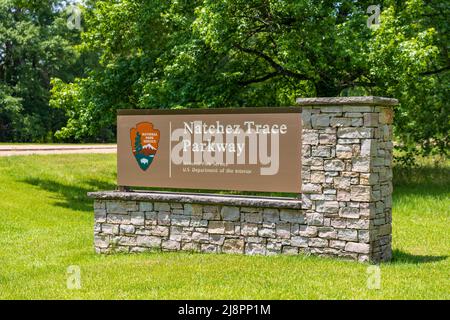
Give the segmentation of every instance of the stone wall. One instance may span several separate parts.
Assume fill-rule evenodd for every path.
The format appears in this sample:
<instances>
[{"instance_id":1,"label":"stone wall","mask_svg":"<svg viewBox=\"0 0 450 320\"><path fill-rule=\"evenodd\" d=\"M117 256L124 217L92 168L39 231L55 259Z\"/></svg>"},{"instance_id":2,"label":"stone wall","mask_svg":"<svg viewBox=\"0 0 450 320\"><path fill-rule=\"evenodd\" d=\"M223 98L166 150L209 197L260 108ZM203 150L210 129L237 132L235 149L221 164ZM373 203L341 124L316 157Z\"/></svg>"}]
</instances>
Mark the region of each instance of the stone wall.
<instances>
[{"instance_id":1,"label":"stone wall","mask_svg":"<svg viewBox=\"0 0 450 320\"><path fill-rule=\"evenodd\" d=\"M261 207L258 199L244 198L249 206L231 206L237 198L224 198L230 205L171 202L150 202L139 200L119 200L124 198L126 193L115 193L116 199L110 199L105 192L105 200L95 200L95 247L98 252L103 253L115 251L126 252L137 252L155 249L166 251L177 250L187 250L200 252L262 254L272 254L283 253L296 254L303 251L309 247L321 246L321 240L318 236L320 228L307 226L305 214L299 209ZM300 201L290 201L298 207ZM146 194L137 194L145 198ZM199 201L194 198L191 202ZM165 194L155 194L161 196Z\"/></svg>"},{"instance_id":2,"label":"stone wall","mask_svg":"<svg viewBox=\"0 0 450 320\"><path fill-rule=\"evenodd\" d=\"M301 199L243 197L168 193L110 192L98 192L88 194L95 199L95 248L98 253L124 252L138 252L150 250L174 251L179 250L202 252L256 254L296 254L303 253L375 262L386 261L391 258L392 180L392 106L397 103L395 99L372 97L353 97L345 98L297 99L302 111L302 190Z\"/></svg>"},{"instance_id":3,"label":"stone wall","mask_svg":"<svg viewBox=\"0 0 450 320\"><path fill-rule=\"evenodd\" d=\"M302 208L310 225L316 225L322 229L325 235L321 236L329 242L324 252L347 256L363 261L369 260L374 262L391 260L392 183L392 153L393 149L392 136L393 106L397 103L394 99L370 97L353 97L347 98L297 99L302 106L303 139L302 162Z\"/></svg>"}]
</instances>

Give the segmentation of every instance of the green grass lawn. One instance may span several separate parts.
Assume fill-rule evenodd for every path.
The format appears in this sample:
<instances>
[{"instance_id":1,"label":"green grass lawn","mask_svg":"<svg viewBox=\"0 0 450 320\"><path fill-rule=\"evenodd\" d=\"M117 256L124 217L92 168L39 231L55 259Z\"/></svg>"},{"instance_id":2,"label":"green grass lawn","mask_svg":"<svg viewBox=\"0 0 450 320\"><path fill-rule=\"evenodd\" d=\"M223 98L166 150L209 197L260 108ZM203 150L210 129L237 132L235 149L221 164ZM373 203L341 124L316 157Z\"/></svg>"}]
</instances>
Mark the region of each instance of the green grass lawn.
<instances>
[{"instance_id":1,"label":"green grass lawn","mask_svg":"<svg viewBox=\"0 0 450 320\"><path fill-rule=\"evenodd\" d=\"M440 168L425 164L422 168L411 170L395 170L395 188L393 218L393 236L394 258L392 262L381 265L381 290L367 289L367 264L304 256L254 256L176 253L153 253L134 255L96 255L93 249L93 218L92 201L85 196L88 191L114 188L116 161L115 155L53 155L49 156L0 157L0 299L243 299L450 299L450 161ZM67 268L72 265L79 266L81 273L81 290L67 289Z\"/></svg>"}]
</instances>

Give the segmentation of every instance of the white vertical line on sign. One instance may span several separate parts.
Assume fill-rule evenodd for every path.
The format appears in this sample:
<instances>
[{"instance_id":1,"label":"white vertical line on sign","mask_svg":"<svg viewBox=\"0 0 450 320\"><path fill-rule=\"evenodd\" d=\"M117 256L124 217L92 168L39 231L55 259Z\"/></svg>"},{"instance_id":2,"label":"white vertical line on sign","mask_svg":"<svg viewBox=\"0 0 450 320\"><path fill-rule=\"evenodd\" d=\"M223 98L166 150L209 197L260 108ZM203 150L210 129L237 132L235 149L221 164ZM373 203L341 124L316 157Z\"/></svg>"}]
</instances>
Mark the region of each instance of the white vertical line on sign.
<instances>
[{"instance_id":1,"label":"white vertical line on sign","mask_svg":"<svg viewBox=\"0 0 450 320\"><path fill-rule=\"evenodd\" d=\"M169 122L169 178L173 177L172 176L171 167L171 141L172 125L170 120Z\"/></svg>"}]
</instances>

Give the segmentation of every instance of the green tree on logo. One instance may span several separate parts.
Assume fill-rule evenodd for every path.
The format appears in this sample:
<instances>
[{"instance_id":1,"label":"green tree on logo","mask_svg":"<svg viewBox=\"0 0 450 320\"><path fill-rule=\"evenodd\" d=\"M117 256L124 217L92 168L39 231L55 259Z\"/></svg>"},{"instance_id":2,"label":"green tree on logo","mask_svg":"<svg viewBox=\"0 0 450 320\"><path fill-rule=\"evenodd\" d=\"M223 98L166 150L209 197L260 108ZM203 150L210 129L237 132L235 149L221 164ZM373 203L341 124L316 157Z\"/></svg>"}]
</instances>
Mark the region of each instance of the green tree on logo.
<instances>
[{"instance_id":1,"label":"green tree on logo","mask_svg":"<svg viewBox=\"0 0 450 320\"><path fill-rule=\"evenodd\" d=\"M136 153L141 153L141 152L143 148L141 144L141 136L139 132L136 133L135 144L135 149Z\"/></svg>"}]
</instances>

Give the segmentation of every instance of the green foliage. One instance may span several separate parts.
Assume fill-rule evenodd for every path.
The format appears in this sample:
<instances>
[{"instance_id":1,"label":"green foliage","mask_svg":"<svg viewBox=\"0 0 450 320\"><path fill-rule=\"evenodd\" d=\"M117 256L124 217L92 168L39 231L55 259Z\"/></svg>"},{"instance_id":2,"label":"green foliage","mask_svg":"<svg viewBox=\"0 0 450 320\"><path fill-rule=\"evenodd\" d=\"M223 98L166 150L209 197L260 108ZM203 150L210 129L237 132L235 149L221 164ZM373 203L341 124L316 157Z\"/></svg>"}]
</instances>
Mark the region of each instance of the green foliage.
<instances>
[{"instance_id":1,"label":"green foliage","mask_svg":"<svg viewBox=\"0 0 450 320\"><path fill-rule=\"evenodd\" d=\"M74 72L83 75L81 66L77 61L78 56L73 47L79 35L66 27L66 18L61 10L56 7L61 1L52 0L42 1L0 0L0 141L44 141L53 140L53 133L59 128L65 124L66 120L63 110L49 108L50 88L50 80L53 76L68 81L72 81Z\"/></svg>"},{"instance_id":2,"label":"green foliage","mask_svg":"<svg viewBox=\"0 0 450 320\"><path fill-rule=\"evenodd\" d=\"M196 1L192 2L182 1L167 2L127 1L114 2L98 1L94 10L86 19L88 28L83 37L85 49L101 53L101 68L92 71L87 79L78 79L72 84L53 90L54 100L61 101L65 92L79 92L76 105L59 103L54 104L80 116L89 115L89 128L81 121L70 122L67 134L92 136L114 122L115 110L119 108L171 108L181 106L187 108L258 106L277 106L291 104L297 95L315 95L316 85L321 91L325 86L336 92L332 85L327 86L310 64L298 56L302 54L297 41L304 38L310 54L320 56L318 68L330 68L327 62L336 60L337 53L332 56L314 45L337 17L331 21L317 18L338 10L331 4L323 4L321 10L314 12L309 4L281 6L275 4L269 13L263 3L255 1L246 5L242 2L225 2L220 6L212 2ZM359 65L351 58L359 56L349 51L345 54L350 58L337 66L340 74L349 72L351 65ZM330 43L337 39L342 52L345 42L345 33L349 33L350 25L330 35ZM359 10L358 23L364 27L365 21L362 11L352 4L345 13L350 16L353 11ZM314 38L307 30L313 30L314 21L323 21L322 30L315 31ZM267 47L271 50L264 57L249 51ZM255 13L255 21L235 20L235 16L250 16ZM293 19L289 16L305 16L315 13L316 19ZM353 39L355 50L361 50L361 40ZM269 25L261 24L257 15L263 15ZM227 21L209 21L209 16ZM214 15L210 11L225 10ZM279 43L277 48L272 48L274 41ZM340 76L337 72L332 83ZM260 30L252 37L255 28ZM229 36L222 35L228 29ZM300 33L291 31L305 29ZM222 29L214 27L221 24ZM365 35L371 34L365 29ZM329 46L323 41L323 47ZM279 56L271 58L271 54Z\"/></svg>"},{"instance_id":3,"label":"green foliage","mask_svg":"<svg viewBox=\"0 0 450 320\"><path fill-rule=\"evenodd\" d=\"M385 0L382 4L381 26L375 31L366 27L368 1L288 1L262 0L240 1L233 0L217 1L204 0L188 1L90 1L83 13L85 25L81 45L78 31L70 31L66 26L65 1L36 1L0 0L0 141L40 141L53 140L53 133L63 126L56 134L57 139L101 141L114 139L116 108L192 108L293 105L296 96L324 96L372 94L397 97L402 102L396 110L395 131L403 162L408 163L414 154L447 153L449 148L449 89L448 22L449 4L444 1L411 0L407 1ZM52 108L48 108L50 87Z\"/></svg>"},{"instance_id":4,"label":"green foliage","mask_svg":"<svg viewBox=\"0 0 450 320\"><path fill-rule=\"evenodd\" d=\"M401 101L400 106L396 109L395 120L395 134L399 143L397 148L402 151L401 156L397 158L404 164L411 163L414 155L440 154L447 155L449 150L450 136L450 110L449 106L450 96L450 63L448 49L450 31L448 23L448 17L450 13L450 3L443 1L426 1L412 0L402 2L398 5L393 5L383 10L382 23L370 43L370 54L368 60L371 66L370 73L370 79L376 84L371 93L396 97Z\"/></svg>"},{"instance_id":5,"label":"green foliage","mask_svg":"<svg viewBox=\"0 0 450 320\"><path fill-rule=\"evenodd\" d=\"M64 110L70 120L59 136L83 139L101 136L114 130L115 110L121 108L195 108L293 105L296 96L327 96L371 94L398 97L402 103L396 110L396 135L401 149L407 154L438 152L445 155L449 147L448 92L449 80L447 2L418 0L401 1L387 0L382 2L381 26L375 31L367 27L367 9L373 1L327 1L227 0L165 1L124 0L120 1L96 1L92 9L86 13L86 30L83 34L83 51L99 53L99 68L90 69L88 75L69 83L56 82L52 93L53 105Z\"/></svg>"}]
</instances>

